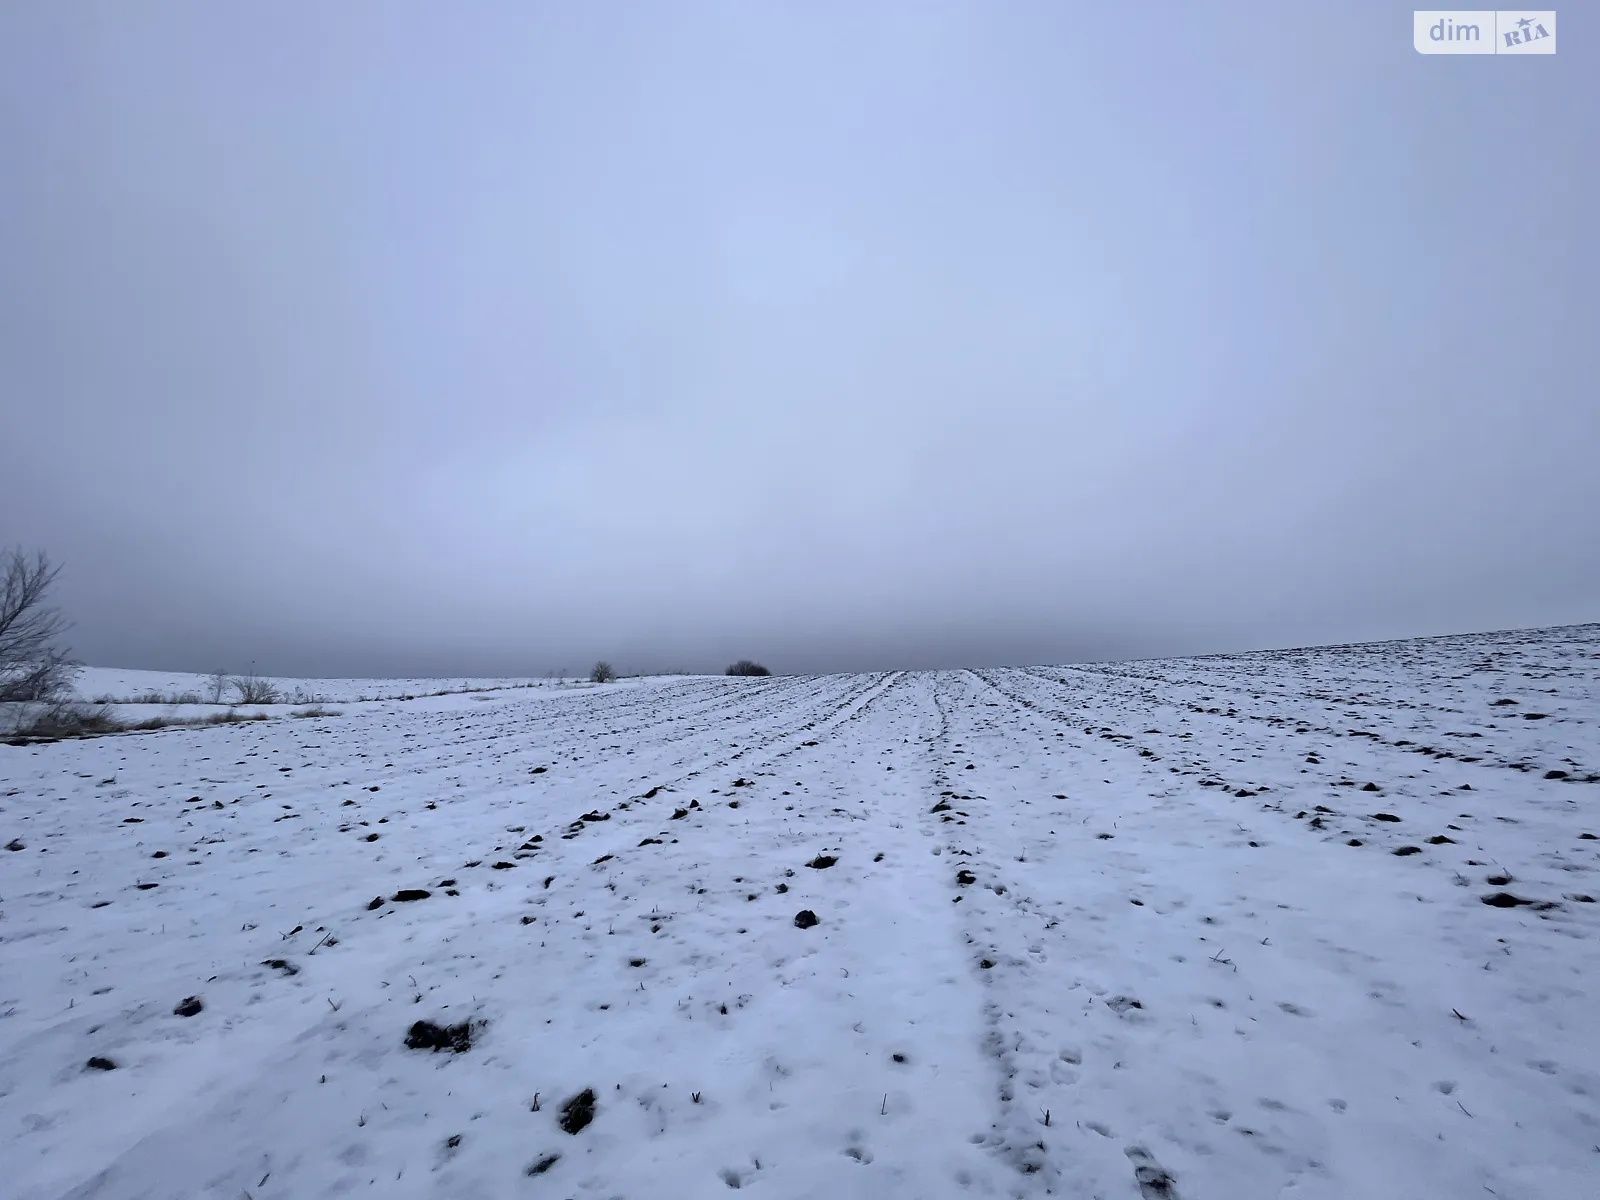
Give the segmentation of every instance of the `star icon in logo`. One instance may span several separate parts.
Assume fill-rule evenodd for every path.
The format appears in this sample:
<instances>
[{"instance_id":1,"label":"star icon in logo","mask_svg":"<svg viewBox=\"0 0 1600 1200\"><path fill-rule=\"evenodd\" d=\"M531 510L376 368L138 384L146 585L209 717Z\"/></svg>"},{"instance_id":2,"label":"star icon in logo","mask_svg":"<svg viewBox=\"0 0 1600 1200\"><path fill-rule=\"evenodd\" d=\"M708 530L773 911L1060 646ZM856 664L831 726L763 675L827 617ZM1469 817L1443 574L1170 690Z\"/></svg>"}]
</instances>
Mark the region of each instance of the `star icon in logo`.
<instances>
[{"instance_id":1,"label":"star icon in logo","mask_svg":"<svg viewBox=\"0 0 1600 1200\"><path fill-rule=\"evenodd\" d=\"M1530 19L1525 17L1518 21L1518 25L1522 28L1525 29L1534 22Z\"/></svg>"}]
</instances>

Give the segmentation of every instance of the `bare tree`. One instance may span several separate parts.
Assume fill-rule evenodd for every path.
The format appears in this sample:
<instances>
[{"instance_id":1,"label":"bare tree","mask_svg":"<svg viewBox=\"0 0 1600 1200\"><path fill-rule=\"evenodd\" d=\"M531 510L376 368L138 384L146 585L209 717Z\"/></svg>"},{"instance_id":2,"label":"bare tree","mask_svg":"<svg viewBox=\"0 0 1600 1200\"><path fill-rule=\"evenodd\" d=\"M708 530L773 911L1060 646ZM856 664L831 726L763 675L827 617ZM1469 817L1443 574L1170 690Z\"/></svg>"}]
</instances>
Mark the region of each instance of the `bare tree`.
<instances>
[{"instance_id":1,"label":"bare tree","mask_svg":"<svg viewBox=\"0 0 1600 1200\"><path fill-rule=\"evenodd\" d=\"M212 673L208 678L208 685L211 704L221 704L225 695L233 682L228 673L222 669Z\"/></svg>"},{"instance_id":2,"label":"bare tree","mask_svg":"<svg viewBox=\"0 0 1600 1200\"><path fill-rule=\"evenodd\" d=\"M592 669L590 677L591 681L597 683L607 683L613 681L616 677L616 672L610 663L602 660L596 663Z\"/></svg>"},{"instance_id":3,"label":"bare tree","mask_svg":"<svg viewBox=\"0 0 1600 1200\"><path fill-rule=\"evenodd\" d=\"M79 665L56 641L70 626L57 609L43 603L61 568L52 565L43 550L30 556L20 548L12 548L0 563L0 676L0 702L37 702L60 703L69 695Z\"/></svg>"}]
</instances>

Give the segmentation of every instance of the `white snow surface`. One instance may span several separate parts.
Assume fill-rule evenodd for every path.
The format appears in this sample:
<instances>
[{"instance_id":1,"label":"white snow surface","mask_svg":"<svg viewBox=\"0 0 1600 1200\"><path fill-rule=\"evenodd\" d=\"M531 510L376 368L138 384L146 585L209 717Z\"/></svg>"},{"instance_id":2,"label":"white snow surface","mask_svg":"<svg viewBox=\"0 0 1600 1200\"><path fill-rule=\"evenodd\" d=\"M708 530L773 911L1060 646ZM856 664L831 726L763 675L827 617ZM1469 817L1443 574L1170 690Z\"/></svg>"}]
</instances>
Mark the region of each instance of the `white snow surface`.
<instances>
[{"instance_id":1,"label":"white snow surface","mask_svg":"<svg viewBox=\"0 0 1600 1200\"><path fill-rule=\"evenodd\" d=\"M1600 1195L1600 877L1600 626L1313 650L1094 666L811 677L658 679L580 691L505 691L496 704L393 703L344 715L0 748L0 989L0 1192L9 1198L714 1197L745 1188L769 1197L1038 1197L1213 1200L1585 1199ZM407 1030L417 1021L474 1023L461 1051L407 1048ZM594 1120L575 1134L560 1128L564 1103L592 1088Z\"/></svg>"},{"instance_id":2,"label":"white snow surface","mask_svg":"<svg viewBox=\"0 0 1600 1200\"><path fill-rule=\"evenodd\" d=\"M370 702L437 695L522 688L571 688L579 681L524 677L504 678L328 678L262 677L278 689L283 703L313 704ZM82 700L104 700L117 705L133 704L147 693L160 693L164 698L189 694L208 700L211 692L210 677L202 674L96 667L80 669L73 688ZM231 687L224 690L224 703L236 694Z\"/></svg>"}]
</instances>

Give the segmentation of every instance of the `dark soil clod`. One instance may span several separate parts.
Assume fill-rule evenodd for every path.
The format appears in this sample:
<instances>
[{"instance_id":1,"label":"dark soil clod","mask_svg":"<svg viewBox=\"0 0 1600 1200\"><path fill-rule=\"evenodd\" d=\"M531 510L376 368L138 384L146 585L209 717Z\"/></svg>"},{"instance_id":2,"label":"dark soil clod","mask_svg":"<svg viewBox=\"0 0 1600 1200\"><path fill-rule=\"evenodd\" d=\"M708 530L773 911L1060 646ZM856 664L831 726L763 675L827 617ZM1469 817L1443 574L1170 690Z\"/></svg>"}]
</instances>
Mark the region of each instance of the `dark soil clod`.
<instances>
[{"instance_id":1,"label":"dark soil clod","mask_svg":"<svg viewBox=\"0 0 1600 1200\"><path fill-rule=\"evenodd\" d=\"M431 893L425 889L402 889L393 895L392 899L396 902L405 902L422 900L430 897Z\"/></svg>"},{"instance_id":2,"label":"dark soil clod","mask_svg":"<svg viewBox=\"0 0 1600 1200\"><path fill-rule=\"evenodd\" d=\"M191 996L183 999L173 1010L174 1014L183 1017L191 1017L200 1013L204 1007L200 997Z\"/></svg>"},{"instance_id":3,"label":"dark soil clod","mask_svg":"<svg viewBox=\"0 0 1600 1200\"><path fill-rule=\"evenodd\" d=\"M300 969L292 963L284 959L269 959L263 961L261 965L282 971L285 976L293 976L298 974Z\"/></svg>"},{"instance_id":4,"label":"dark soil clod","mask_svg":"<svg viewBox=\"0 0 1600 1200\"><path fill-rule=\"evenodd\" d=\"M974 873L969 870L963 869L958 871L956 878L957 885L964 886L970 885L976 882L976 877Z\"/></svg>"},{"instance_id":5,"label":"dark soil clod","mask_svg":"<svg viewBox=\"0 0 1600 1200\"><path fill-rule=\"evenodd\" d=\"M368 911L376 910L384 905L385 901L382 896L375 897L367 906Z\"/></svg>"},{"instance_id":6,"label":"dark soil clod","mask_svg":"<svg viewBox=\"0 0 1600 1200\"><path fill-rule=\"evenodd\" d=\"M588 1088L566 1101L562 1106L559 1121L560 1128L568 1134L575 1135L591 1123L595 1114L596 1097L593 1089Z\"/></svg>"},{"instance_id":7,"label":"dark soil clod","mask_svg":"<svg viewBox=\"0 0 1600 1200\"><path fill-rule=\"evenodd\" d=\"M560 1155L556 1154L547 1154L528 1167L525 1173L529 1176L537 1176L546 1173L559 1161Z\"/></svg>"},{"instance_id":8,"label":"dark soil clod","mask_svg":"<svg viewBox=\"0 0 1600 1200\"><path fill-rule=\"evenodd\" d=\"M1407 845L1396 848L1392 853L1396 856L1407 856L1423 853L1420 847Z\"/></svg>"},{"instance_id":9,"label":"dark soil clod","mask_svg":"<svg viewBox=\"0 0 1600 1200\"><path fill-rule=\"evenodd\" d=\"M810 928L819 924L819 919L813 911L808 909L803 909L797 913L794 919L794 924L797 928L804 929Z\"/></svg>"},{"instance_id":10,"label":"dark soil clod","mask_svg":"<svg viewBox=\"0 0 1600 1200\"><path fill-rule=\"evenodd\" d=\"M101 1056L95 1056L87 1059L86 1069L102 1071L109 1071L117 1069L117 1063L109 1058Z\"/></svg>"},{"instance_id":11,"label":"dark soil clod","mask_svg":"<svg viewBox=\"0 0 1600 1200\"><path fill-rule=\"evenodd\" d=\"M412 1049L423 1049L431 1051L448 1050L458 1054L471 1049L473 1029L470 1020L453 1025L442 1026L432 1022L419 1020L410 1026L405 1039L405 1045Z\"/></svg>"},{"instance_id":12,"label":"dark soil clod","mask_svg":"<svg viewBox=\"0 0 1600 1200\"><path fill-rule=\"evenodd\" d=\"M21 851L25 849L25 844L19 839L14 839L7 843L5 848L9 851L16 852Z\"/></svg>"},{"instance_id":13,"label":"dark soil clod","mask_svg":"<svg viewBox=\"0 0 1600 1200\"><path fill-rule=\"evenodd\" d=\"M1454 844L1456 840L1444 835L1435 835L1427 839L1428 844L1437 845Z\"/></svg>"},{"instance_id":14,"label":"dark soil clod","mask_svg":"<svg viewBox=\"0 0 1600 1200\"><path fill-rule=\"evenodd\" d=\"M1373 820L1395 823L1401 820L1398 816L1387 813L1376 813L1371 815Z\"/></svg>"},{"instance_id":15,"label":"dark soil clod","mask_svg":"<svg viewBox=\"0 0 1600 1200\"><path fill-rule=\"evenodd\" d=\"M837 861L837 857L830 855L818 855L806 864L809 867L815 869L825 869L835 865Z\"/></svg>"},{"instance_id":16,"label":"dark soil clod","mask_svg":"<svg viewBox=\"0 0 1600 1200\"><path fill-rule=\"evenodd\" d=\"M1517 897L1507 892L1501 891L1481 898L1484 904L1499 908L1509 908L1533 904L1535 902Z\"/></svg>"}]
</instances>

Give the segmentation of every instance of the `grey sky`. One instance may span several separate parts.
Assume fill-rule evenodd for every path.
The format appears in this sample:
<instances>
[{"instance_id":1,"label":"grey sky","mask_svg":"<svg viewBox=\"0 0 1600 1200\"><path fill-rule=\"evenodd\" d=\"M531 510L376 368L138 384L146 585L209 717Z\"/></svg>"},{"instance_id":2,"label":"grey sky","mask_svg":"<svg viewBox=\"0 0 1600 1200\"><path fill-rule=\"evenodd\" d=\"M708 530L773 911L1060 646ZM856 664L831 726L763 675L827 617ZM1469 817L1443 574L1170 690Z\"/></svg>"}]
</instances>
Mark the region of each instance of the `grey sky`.
<instances>
[{"instance_id":1,"label":"grey sky","mask_svg":"<svg viewBox=\"0 0 1600 1200\"><path fill-rule=\"evenodd\" d=\"M62 3L0 7L0 542L45 546L67 567L60 588L80 657L104 665L306 673L534 673L608 657L625 669L712 668L746 655L784 671L960 665L1223 650L1600 619L1600 27L1565 8L1555 58L1422 57L1412 50L1411 9L1388 4L728 3Z\"/></svg>"}]
</instances>

